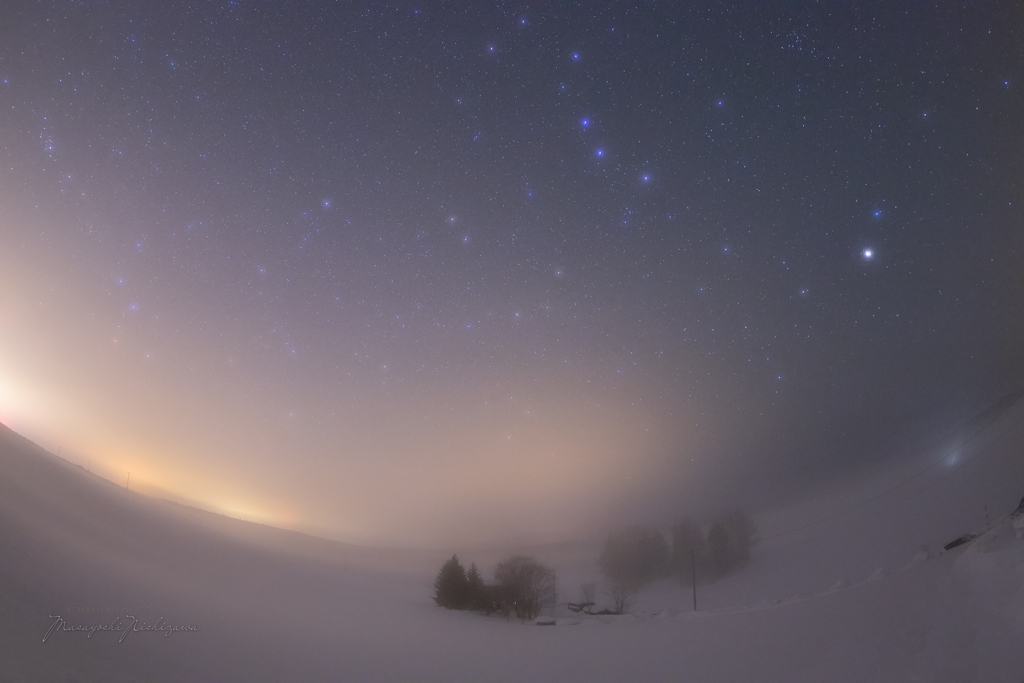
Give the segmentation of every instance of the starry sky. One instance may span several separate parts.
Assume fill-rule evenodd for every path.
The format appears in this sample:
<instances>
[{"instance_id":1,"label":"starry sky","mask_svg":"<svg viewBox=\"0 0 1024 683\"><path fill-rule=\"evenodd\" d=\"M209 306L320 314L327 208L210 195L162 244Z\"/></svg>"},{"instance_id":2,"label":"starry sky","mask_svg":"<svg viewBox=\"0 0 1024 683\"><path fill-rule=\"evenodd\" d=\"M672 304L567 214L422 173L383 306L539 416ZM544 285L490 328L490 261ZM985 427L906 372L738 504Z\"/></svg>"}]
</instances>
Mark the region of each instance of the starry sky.
<instances>
[{"instance_id":1,"label":"starry sky","mask_svg":"<svg viewBox=\"0 0 1024 683\"><path fill-rule=\"evenodd\" d=\"M233 2L10 2L0 7L0 421L114 481L213 511L364 543L417 544L577 538L623 521L657 521L712 507L774 505L881 460L899 457L899 445L1019 386L1024 378L1024 125L1024 11L1018 3L568 2Z\"/></svg>"}]
</instances>

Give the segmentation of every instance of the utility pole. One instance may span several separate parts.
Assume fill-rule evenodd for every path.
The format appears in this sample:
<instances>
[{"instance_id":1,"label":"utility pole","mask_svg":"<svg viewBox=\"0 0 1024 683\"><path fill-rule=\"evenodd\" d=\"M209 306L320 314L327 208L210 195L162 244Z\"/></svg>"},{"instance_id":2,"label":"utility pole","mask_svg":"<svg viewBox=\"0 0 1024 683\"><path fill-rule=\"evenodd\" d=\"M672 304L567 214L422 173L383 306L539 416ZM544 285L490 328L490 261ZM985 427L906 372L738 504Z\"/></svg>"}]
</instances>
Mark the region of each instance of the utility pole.
<instances>
[{"instance_id":1,"label":"utility pole","mask_svg":"<svg viewBox=\"0 0 1024 683\"><path fill-rule=\"evenodd\" d=\"M697 609L696 579L695 566L695 551L691 549L691 577L692 581L693 601L693 608L695 612Z\"/></svg>"},{"instance_id":2,"label":"utility pole","mask_svg":"<svg viewBox=\"0 0 1024 683\"><path fill-rule=\"evenodd\" d=\"M126 489L128 489L130 480L130 472L128 472L128 476L126 482Z\"/></svg>"}]
</instances>

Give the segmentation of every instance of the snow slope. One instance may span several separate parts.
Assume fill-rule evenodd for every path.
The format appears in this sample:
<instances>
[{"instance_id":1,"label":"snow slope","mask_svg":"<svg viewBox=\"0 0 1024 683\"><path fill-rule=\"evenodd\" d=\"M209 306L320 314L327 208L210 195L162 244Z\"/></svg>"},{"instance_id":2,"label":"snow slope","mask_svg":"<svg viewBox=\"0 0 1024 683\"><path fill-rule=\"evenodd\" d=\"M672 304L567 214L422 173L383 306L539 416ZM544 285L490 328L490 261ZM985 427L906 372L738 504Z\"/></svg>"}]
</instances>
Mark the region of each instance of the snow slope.
<instances>
[{"instance_id":1,"label":"snow slope","mask_svg":"<svg viewBox=\"0 0 1024 683\"><path fill-rule=\"evenodd\" d=\"M757 519L763 535L749 567L715 584L698 586L699 612L692 612L690 591L665 580L646 589L629 616L562 620L552 628L440 609L429 598L433 574L451 551L410 551L361 548L235 520L137 495L44 452L4 427L0 437L0 681L624 681L1024 681L1024 541L1016 539L1006 516L1024 493L1024 401L1017 401L923 449L918 459L794 507L763 514ZM574 599L580 582L597 578L594 562L601 544L592 542L528 549L558 569L561 599ZM162 615L165 624L199 626L195 632L132 632L119 644L115 633L57 632L41 641L57 614L73 625L96 625L130 613L149 624ZM464 562L476 561L487 575L506 550L460 552ZM972 542L947 553L940 546L964 532L984 532Z\"/></svg>"}]
</instances>

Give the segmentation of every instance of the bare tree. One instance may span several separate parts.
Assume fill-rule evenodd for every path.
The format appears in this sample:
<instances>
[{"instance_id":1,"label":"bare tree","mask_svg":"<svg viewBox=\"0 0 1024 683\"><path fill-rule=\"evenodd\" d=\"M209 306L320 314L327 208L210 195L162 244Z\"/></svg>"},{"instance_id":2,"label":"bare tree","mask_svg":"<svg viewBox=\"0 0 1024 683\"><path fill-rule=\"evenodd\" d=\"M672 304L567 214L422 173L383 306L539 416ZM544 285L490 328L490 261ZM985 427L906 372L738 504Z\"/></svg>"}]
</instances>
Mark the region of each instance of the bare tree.
<instances>
[{"instance_id":1,"label":"bare tree","mask_svg":"<svg viewBox=\"0 0 1024 683\"><path fill-rule=\"evenodd\" d=\"M520 619L531 619L538 616L542 605L553 604L555 596L555 574L553 570L541 564L531 557L521 556L513 556L497 564L494 574L496 583L507 588L513 599L513 608Z\"/></svg>"},{"instance_id":2,"label":"bare tree","mask_svg":"<svg viewBox=\"0 0 1024 683\"><path fill-rule=\"evenodd\" d=\"M607 592L613 603L613 611L618 614L622 614L631 607L638 591L639 591L640 585L634 582L626 581L612 581L609 586Z\"/></svg>"},{"instance_id":3,"label":"bare tree","mask_svg":"<svg viewBox=\"0 0 1024 683\"><path fill-rule=\"evenodd\" d=\"M595 605L596 589L596 584L592 582L581 584L580 591L580 601L577 603L566 603L569 610L576 612L580 612L591 613L591 608Z\"/></svg>"}]
</instances>

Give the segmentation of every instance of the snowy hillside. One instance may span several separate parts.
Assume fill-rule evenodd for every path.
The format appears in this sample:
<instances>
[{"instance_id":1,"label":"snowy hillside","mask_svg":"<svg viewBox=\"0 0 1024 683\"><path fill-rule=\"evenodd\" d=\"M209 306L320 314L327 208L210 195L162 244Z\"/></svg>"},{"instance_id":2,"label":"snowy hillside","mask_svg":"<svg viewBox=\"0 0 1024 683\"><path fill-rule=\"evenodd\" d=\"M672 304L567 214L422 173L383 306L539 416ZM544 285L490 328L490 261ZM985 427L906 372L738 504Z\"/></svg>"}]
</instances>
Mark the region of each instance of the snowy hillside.
<instances>
[{"instance_id":1,"label":"snowy hillside","mask_svg":"<svg viewBox=\"0 0 1024 683\"><path fill-rule=\"evenodd\" d=\"M1024 401L1017 400L921 448L917 458L819 498L758 516L762 538L748 567L714 584L698 586L699 611L692 612L690 591L665 580L644 590L629 616L562 619L554 629L435 607L429 596L433 575L452 549L433 552L361 548L235 520L148 498L111 484L42 451L4 427L0 436L0 625L3 681L483 681L1024 681L1024 541L1015 537L1008 516L1024 493ZM575 599L580 583L599 578L594 564L599 541L528 549L558 570L560 600ZM119 644L115 633L45 632L60 615L68 625L94 626L130 616L171 626L197 626L199 630L170 633L132 632ZM457 549L465 562L477 561L486 575L508 550ZM948 553L941 546L968 531L980 536Z\"/></svg>"}]
</instances>

